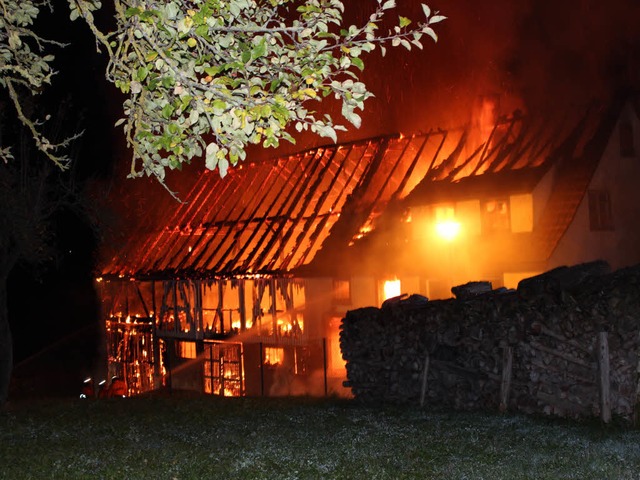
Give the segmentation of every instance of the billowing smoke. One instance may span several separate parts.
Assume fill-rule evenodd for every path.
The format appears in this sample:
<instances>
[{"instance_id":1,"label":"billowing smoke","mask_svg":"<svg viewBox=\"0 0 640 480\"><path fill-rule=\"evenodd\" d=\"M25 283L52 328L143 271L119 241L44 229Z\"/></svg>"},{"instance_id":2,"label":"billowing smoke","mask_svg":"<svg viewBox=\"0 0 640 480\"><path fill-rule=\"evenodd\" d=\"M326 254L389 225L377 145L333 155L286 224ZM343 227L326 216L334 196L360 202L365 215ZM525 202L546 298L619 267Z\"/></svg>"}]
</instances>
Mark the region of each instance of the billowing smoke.
<instances>
[{"instance_id":1,"label":"billowing smoke","mask_svg":"<svg viewBox=\"0 0 640 480\"><path fill-rule=\"evenodd\" d=\"M395 49L382 58L377 54L369 58L364 76L369 87L377 96L368 103L362 129L345 135L360 138L386 133L424 131L434 127L450 128L471 121L473 106L478 104L479 99L491 97L499 99L499 114L507 114L518 108L528 111L539 111L585 104L594 99L605 99L622 87L638 86L640 4L634 0L553 2L498 0L480 2L473 0L426 0L433 10L438 10L449 19L436 27L439 38L437 45L426 39L424 51ZM420 18L420 0L397 0L399 12L416 19Z\"/></svg>"}]
</instances>

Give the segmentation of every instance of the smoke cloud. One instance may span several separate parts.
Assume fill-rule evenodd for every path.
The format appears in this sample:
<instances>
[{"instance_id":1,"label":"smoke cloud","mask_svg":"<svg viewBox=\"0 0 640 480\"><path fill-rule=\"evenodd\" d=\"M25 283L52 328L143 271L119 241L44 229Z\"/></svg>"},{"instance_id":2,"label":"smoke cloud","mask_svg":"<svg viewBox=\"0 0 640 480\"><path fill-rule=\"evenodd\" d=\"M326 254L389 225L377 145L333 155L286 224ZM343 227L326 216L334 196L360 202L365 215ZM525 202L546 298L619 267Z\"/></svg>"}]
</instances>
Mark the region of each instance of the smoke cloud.
<instances>
[{"instance_id":1,"label":"smoke cloud","mask_svg":"<svg viewBox=\"0 0 640 480\"><path fill-rule=\"evenodd\" d=\"M472 108L481 97L496 96L500 99L499 113L506 114L518 108L530 111L544 111L585 104L594 99L606 99L619 88L637 87L640 45L640 4L635 0L553 2L498 0L479 2L472 0L426 0L431 7L449 18L435 27L440 39L436 44L425 38L425 49L408 52L396 48L383 58L378 54L369 57L364 75L366 83L377 97L368 103L362 129L348 134L358 138L387 133L424 131L434 127L448 128L461 125L471 120ZM417 20L421 17L420 1L397 0L399 12Z\"/></svg>"}]
</instances>

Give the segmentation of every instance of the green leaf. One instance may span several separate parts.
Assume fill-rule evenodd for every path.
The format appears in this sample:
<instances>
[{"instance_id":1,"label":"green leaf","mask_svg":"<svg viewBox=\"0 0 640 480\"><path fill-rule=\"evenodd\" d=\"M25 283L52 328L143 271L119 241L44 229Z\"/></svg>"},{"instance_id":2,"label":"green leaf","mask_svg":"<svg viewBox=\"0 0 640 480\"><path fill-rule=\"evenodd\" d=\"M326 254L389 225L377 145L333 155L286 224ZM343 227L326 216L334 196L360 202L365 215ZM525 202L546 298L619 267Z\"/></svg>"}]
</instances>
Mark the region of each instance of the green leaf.
<instances>
[{"instance_id":1,"label":"green leaf","mask_svg":"<svg viewBox=\"0 0 640 480\"><path fill-rule=\"evenodd\" d=\"M224 178L227 174L227 173L229 166L229 162L226 158L222 158L218 160L218 167L221 178Z\"/></svg>"},{"instance_id":2,"label":"green leaf","mask_svg":"<svg viewBox=\"0 0 640 480\"><path fill-rule=\"evenodd\" d=\"M217 66L212 66L210 67L205 67L204 70L208 75L214 76L221 72L221 68Z\"/></svg>"},{"instance_id":3,"label":"green leaf","mask_svg":"<svg viewBox=\"0 0 640 480\"><path fill-rule=\"evenodd\" d=\"M422 33L423 33L429 36L437 43L438 37L435 31L431 28L427 26L426 26L422 28Z\"/></svg>"},{"instance_id":4,"label":"green leaf","mask_svg":"<svg viewBox=\"0 0 640 480\"><path fill-rule=\"evenodd\" d=\"M209 143L206 148L205 157L205 164L206 168L210 170L214 170L218 163L218 157L217 155L219 150L219 146L215 143Z\"/></svg>"},{"instance_id":5,"label":"green leaf","mask_svg":"<svg viewBox=\"0 0 640 480\"><path fill-rule=\"evenodd\" d=\"M382 6L382 10L384 10L391 9L396 7L396 3L395 0L387 0Z\"/></svg>"},{"instance_id":6,"label":"green leaf","mask_svg":"<svg viewBox=\"0 0 640 480\"><path fill-rule=\"evenodd\" d=\"M211 41L211 37L209 34L209 28L205 23L204 25L200 25L195 29L195 33L199 36L204 38L209 41Z\"/></svg>"},{"instance_id":7,"label":"green leaf","mask_svg":"<svg viewBox=\"0 0 640 480\"><path fill-rule=\"evenodd\" d=\"M125 18L129 19L129 18L140 15L140 13L143 11L139 8L135 7L130 7L126 9L125 14Z\"/></svg>"},{"instance_id":8,"label":"green leaf","mask_svg":"<svg viewBox=\"0 0 640 480\"><path fill-rule=\"evenodd\" d=\"M212 104L213 108L222 110L226 110L227 106L227 104L225 101L218 99L216 99Z\"/></svg>"},{"instance_id":9,"label":"green leaf","mask_svg":"<svg viewBox=\"0 0 640 480\"><path fill-rule=\"evenodd\" d=\"M175 2L170 2L166 4L165 8L165 12L168 19L174 19L179 15L180 11L179 7L178 6Z\"/></svg>"},{"instance_id":10,"label":"green leaf","mask_svg":"<svg viewBox=\"0 0 640 480\"><path fill-rule=\"evenodd\" d=\"M147 78L149 71L147 67L139 67L136 73L136 79L140 82L142 82Z\"/></svg>"},{"instance_id":11,"label":"green leaf","mask_svg":"<svg viewBox=\"0 0 640 480\"><path fill-rule=\"evenodd\" d=\"M255 45L251 52L251 55L253 59L257 59L262 57L266 55L267 49L266 41L263 39L259 44Z\"/></svg>"},{"instance_id":12,"label":"green leaf","mask_svg":"<svg viewBox=\"0 0 640 480\"><path fill-rule=\"evenodd\" d=\"M171 104L166 104L163 108L162 110L162 114L163 118L167 119L171 118L172 115L175 110L175 109Z\"/></svg>"},{"instance_id":13,"label":"green leaf","mask_svg":"<svg viewBox=\"0 0 640 480\"><path fill-rule=\"evenodd\" d=\"M356 57L351 59L351 63L355 66L361 71L364 70L364 62L359 58Z\"/></svg>"},{"instance_id":14,"label":"green leaf","mask_svg":"<svg viewBox=\"0 0 640 480\"><path fill-rule=\"evenodd\" d=\"M139 16L142 21L150 23L151 20L158 16L158 12L154 10L143 10L139 15Z\"/></svg>"},{"instance_id":15,"label":"green leaf","mask_svg":"<svg viewBox=\"0 0 640 480\"><path fill-rule=\"evenodd\" d=\"M323 124L316 124L315 126L314 124L317 133L321 136L330 138L335 143L337 143L337 135L335 130L332 126Z\"/></svg>"},{"instance_id":16,"label":"green leaf","mask_svg":"<svg viewBox=\"0 0 640 480\"><path fill-rule=\"evenodd\" d=\"M402 28L409 26L411 24L411 20L408 18L403 16L399 16L399 26Z\"/></svg>"},{"instance_id":17,"label":"green leaf","mask_svg":"<svg viewBox=\"0 0 640 480\"><path fill-rule=\"evenodd\" d=\"M399 15L395 28L378 36L378 29L390 23L385 15L397 6L397 0L377 0L374 12L359 25L350 25L342 20L343 5L341 0L194 0L188 1L166 0L162 2L124 2L123 9L116 12L115 30L106 39L112 44L109 62L109 77L126 95L121 116L140 172L163 179L167 167L175 168L203 154L207 167L226 175L229 164L244 159L246 145L254 143L267 147L278 146L282 140L295 141L290 133L310 131L337 142L337 131L343 129L326 116L319 120L308 109L311 99L321 102L334 94L342 103L344 122L360 128L363 119L354 111L364 108L365 102L371 95L359 78L366 62L364 55L379 46L384 55L386 46L422 47L420 34L437 38L430 24L442 21L445 17L422 5L426 20L417 26L407 17ZM50 72L43 53L33 64L46 83ZM20 35L10 40L16 45L32 46ZM82 1L81 5L95 7L97 0ZM85 16L92 26L92 17ZM0 61L5 61L0 49Z\"/></svg>"}]
</instances>

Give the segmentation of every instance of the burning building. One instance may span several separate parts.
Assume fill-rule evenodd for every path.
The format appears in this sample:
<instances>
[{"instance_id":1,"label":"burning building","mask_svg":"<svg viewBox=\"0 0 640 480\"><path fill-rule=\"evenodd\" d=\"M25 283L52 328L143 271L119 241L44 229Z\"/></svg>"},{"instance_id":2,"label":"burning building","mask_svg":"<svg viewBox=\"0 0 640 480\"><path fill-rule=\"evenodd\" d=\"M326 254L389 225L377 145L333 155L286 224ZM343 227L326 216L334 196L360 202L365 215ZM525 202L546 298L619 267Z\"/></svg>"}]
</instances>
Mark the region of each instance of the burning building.
<instances>
[{"instance_id":1,"label":"burning building","mask_svg":"<svg viewBox=\"0 0 640 480\"><path fill-rule=\"evenodd\" d=\"M248 163L232 171L222 180L216 172L203 172L181 203L154 228L131 232L117 254L103 262L98 283L106 325L110 374L125 379L129 395L168 385L219 395L348 394L342 385L346 371L338 340L340 323L347 310L380 303L387 298L406 293L435 298L449 298L452 286L474 280L489 280L494 287L514 287L522 279L560 265L603 259L615 268L640 262L640 227L637 222L640 205L638 146L640 127L637 105L632 101L569 113L561 118L537 118L519 113L499 116L495 98L482 105L480 121L458 129L435 129L421 134L385 136L338 145L323 146L267 162Z\"/></svg>"}]
</instances>

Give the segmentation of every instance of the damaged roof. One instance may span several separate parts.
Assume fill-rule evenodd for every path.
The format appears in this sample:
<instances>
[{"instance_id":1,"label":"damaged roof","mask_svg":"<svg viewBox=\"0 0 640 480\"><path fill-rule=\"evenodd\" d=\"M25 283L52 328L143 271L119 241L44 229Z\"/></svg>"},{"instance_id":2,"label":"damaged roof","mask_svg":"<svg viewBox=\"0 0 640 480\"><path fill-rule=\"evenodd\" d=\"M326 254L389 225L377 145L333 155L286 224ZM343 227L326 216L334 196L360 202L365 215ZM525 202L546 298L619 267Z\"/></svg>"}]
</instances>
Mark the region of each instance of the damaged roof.
<instances>
[{"instance_id":1,"label":"damaged roof","mask_svg":"<svg viewBox=\"0 0 640 480\"><path fill-rule=\"evenodd\" d=\"M555 215L543 216L541 241L553 247L573 216L597 162L592 149L586 148L596 138L603 112L589 112L551 122L547 119L533 119L517 113L499 120L491 132L482 140L471 127L448 130L436 130L409 136L385 136L338 145L323 146L273 160L245 164L232 170L222 179L216 171L203 173L181 203L154 229L129 233L127 242L114 257L102 264L102 275L163 278L182 277L226 277L260 274L308 273L325 270L326 263L349 254L350 247L374 230L382 215L394 215L405 206L428 203L453 195L471 195L496 188L530 189L551 165L564 162L566 171L581 170L581 174L558 175L572 198L551 198L556 206Z\"/></svg>"}]
</instances>

